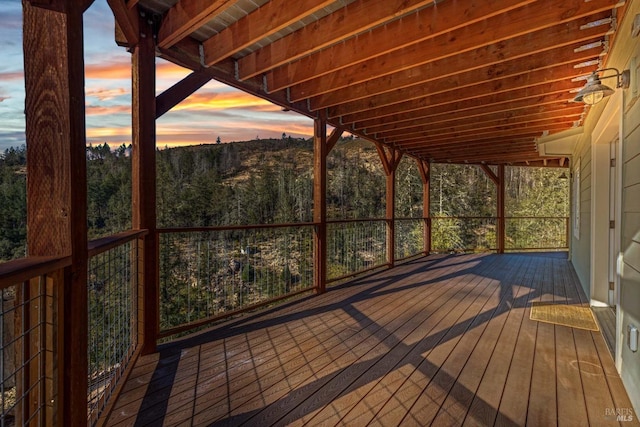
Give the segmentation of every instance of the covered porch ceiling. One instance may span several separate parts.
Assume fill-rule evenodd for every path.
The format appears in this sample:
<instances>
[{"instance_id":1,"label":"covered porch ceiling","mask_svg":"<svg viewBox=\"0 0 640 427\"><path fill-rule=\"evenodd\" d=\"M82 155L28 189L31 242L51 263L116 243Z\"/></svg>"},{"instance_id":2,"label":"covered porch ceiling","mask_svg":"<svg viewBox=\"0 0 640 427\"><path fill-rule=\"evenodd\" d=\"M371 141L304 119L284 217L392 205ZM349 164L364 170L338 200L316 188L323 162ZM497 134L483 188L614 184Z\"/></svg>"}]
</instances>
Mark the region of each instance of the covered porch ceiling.
<instances>
[{"instance_id":1,"label":"covered porch ceiling","mask_svg":"<svg viewBox=\"0 0 640 427\"><path fill-rule=\"evenodd\" d=\"M116 37L119 44L134 46L139 36L136 5L154 22L158 56L193 70L193 80L203 81L213 78L310 117L326 116L328 124L427 161L439 162L505 164L564 164L564 159L543 158L536 145L537 138L581 126L588 109L571 100L590 72L602 67L615 33L616 23L625 9L623 0L499 0L491 1L420 0L153 0L108 0L116 17Z\"/></svg>"}]
</instances>

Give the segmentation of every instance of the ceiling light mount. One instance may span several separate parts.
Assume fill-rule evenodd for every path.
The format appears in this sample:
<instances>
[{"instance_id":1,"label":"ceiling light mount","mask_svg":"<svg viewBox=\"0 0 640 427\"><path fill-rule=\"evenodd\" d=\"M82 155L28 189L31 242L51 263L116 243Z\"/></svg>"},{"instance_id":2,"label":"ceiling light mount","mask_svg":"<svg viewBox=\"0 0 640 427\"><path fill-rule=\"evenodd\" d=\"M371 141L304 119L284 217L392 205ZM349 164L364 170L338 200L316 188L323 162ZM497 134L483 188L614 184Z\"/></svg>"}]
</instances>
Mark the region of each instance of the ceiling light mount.
<instances>
[{"instance_id":1,"label":"ceiling light mount","mask_svg":"<svg viewBox=\"0 0 640 427\"><path fill-rule=\"evenodd\" d=\"M601 80L614 77L617 79L616 88L628 88L630 84L630 70L619 71L615 68L604 68L593 72L587 79L587 83L578 93L574 99L577 102L584 102L585 104L592 105L597 103L605 97L612 95L615 91L615 90L601 83ZM603 73L606 71L615 71L615 75L605 76L600 77L597 73Z\"/></svg>"}]
</instances>

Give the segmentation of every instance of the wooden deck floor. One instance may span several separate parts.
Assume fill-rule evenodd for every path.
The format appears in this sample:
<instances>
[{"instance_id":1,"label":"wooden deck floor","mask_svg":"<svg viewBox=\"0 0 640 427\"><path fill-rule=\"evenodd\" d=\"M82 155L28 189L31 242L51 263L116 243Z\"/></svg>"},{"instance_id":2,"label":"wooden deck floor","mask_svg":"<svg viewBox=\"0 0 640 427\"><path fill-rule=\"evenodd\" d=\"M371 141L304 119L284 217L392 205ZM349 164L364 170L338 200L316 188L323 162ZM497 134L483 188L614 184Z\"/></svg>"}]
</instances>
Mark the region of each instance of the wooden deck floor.
<instances>
[{"instance_id":1,"label":"wooden deck floor","mask_svg":"<svg viewBox=\"0 0 640 427\"><path fill-rule=\"evenodd\" d=\"M633 422L617 422L616 411L632 408L601 334L593 332L529 320L530 302L539 300L582 305L585 300L569 262L556 255L432 255L277 309L234 321L139 360L106 424L115 426L134 425L198 426L269 425L424 425L579 426L639 425L635 416Z\"/></svg>"}]
</instances>

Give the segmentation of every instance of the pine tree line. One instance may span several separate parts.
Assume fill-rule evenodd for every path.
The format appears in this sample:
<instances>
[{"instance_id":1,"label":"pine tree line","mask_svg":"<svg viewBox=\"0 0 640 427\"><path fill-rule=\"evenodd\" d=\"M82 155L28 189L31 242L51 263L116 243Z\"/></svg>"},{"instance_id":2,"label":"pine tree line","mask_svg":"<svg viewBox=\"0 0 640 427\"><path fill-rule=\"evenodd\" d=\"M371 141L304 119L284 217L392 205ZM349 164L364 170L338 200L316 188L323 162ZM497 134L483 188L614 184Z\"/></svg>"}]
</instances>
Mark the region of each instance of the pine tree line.
<instances>
[{"instance_id":1,"label":"pine tree line","mask_svg":"<svg viewBox=\"0 0 640 427\"><path fill-rule=\"evenodd\" d=\"M157 190L157 214L159 227L213 226L312 222L313 216L313 142L284 138L158 150L156 158ZM383 218L385 213L385 176L376 151L370 143L361 140L345 139L340 141L327 158L327 212L330 219ZM131 174L130 147L123 145L114 150L106 144L87 147L88 213L89 238L94 239L131 228ZM478 166L433 164L431 171L431 216L455 217L468 216L491 217L496 215L496 189L493 183ZM557 179L562 170L524 167L507 167L506 204L507 216L568 216L568 180ZM0 157L0 261L25 256L26 226L26 148L8 148ZM396 217L422 217L422 184L416 163L405 155L396 173ZM442 239L454 231L444 229Z\"/></svg>"}]
</instances>

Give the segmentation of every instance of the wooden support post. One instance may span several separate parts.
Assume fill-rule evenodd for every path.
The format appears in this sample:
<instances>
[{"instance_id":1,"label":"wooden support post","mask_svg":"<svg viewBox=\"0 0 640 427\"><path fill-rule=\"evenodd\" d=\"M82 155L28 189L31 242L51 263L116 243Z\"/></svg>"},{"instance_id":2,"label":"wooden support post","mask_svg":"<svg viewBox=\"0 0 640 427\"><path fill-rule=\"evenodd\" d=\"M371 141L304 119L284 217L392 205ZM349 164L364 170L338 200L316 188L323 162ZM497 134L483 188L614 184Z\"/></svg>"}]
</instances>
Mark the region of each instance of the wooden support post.
<instances>
[{"instance_id":1,"label":"wooden support post","mask_svg":"<svg viewBox=\"0 0 640 427\"><path fill-rule=\"evenodd\" d=\"M141 249L138 268L139 276L139 299L138 326L139 340L142 344L142 355L156 351L156 344L159 328L159 281L157 236L156 229L156 184L155 165L156 135L155 60L155 44L151 25L141 17L139 23L140 33L139 42L133 50L132 61L132 193L132 224L134 229L146 229L150 232L138 242Z\"/></svg>"},{"instance_id":2,"label":"wooden support post","mask_svg":"<svg viewBox=\"0 0 640 427\"><path fill-rule=\"evenodd\" d=\"M393 267L395 263L395 188L395 168L386 175L386 209L387 239L387 261L390 267Z\"/></svg>"},{"instance_id":3,"label":"wooden support post","mask_svg":"<svg viewBox=\"0 0 640 427\"><path fill-rule=\"evenodd\" d=\"M498 166L497 210L498 220L498 253L504 253L505 247L505 229L506 225L505 218L505 166L502 164Z\"/></svg>"},{"instance_id":4,"label":"wooden support post","mask_svg":"<svg viewBox=\"0 0 640 427\"><path fill-rule=\"evenodd\" d=\"M424 255L426 256L430 254L431 250L431 229L430 206L430 167L429 163L419 159L416 159L423 185L423 208L424 230L424 234L423 238L424 244Z\"/></svg>"},{"instance_id":5,"label":"wooden support post","mask_svg":"<svg viewBox=\"0 0 640 427\"><path fill-rule=\"evenodd\" d=\"M46 371L38 375L57 376L58 386L54 404L58 425L87 425L88 324L87 291L87 205L85 112L82 8L74 7L75 2L68 0L57 0L53 9L41 8L23 0L23 27L27 156L28 232L27 240L29 256L71 256L72 264L65 272L58 295L63 309L58 315L58 343L56 364L46 365Z\"/></svg>"},{"instance_id":6,"label":"wooden support post","mask_svg":"<svg viewBox=\"0 0 640 427\"><path fill-rule=\"evenodd\" d=\"M504 253L505 243L505 205L504 201L505 197L505 165L498 165L498 174L496 175L490 167L484 164L480 166L490 179L495 183L497 192L497 233L496 237L497 241L497 253Z\"/></svg>"},{"instance_id":7,"label":"wooden support post","mask_svg":"<svg viewBox=\"0 0 640 427\"><path fill-rule=\"evenodd\" d=\"M386 212L385 216L387 227L387 236L386 240L387 244L387 261L389 266L393 267L395 263L395 172L402 158L403 153L397 150L391 149L388 154L384 146L380 144L375 144L386 175Z\"/></svg>"},{"instance_id":8,"label":"wooden support post","mask_svg":"<svg viewBox=\"0 0 640 427\"><path fill-rule=\"evenodd\" d=\"M326 168L327 146L327 126L325 114L321 113L319 118L315 119L314 124L314 186L313 191L314 202L313 209L314 221L316 225L314 237L314 284L317 293L322 293L326 291L326 277L327 253L326 240L327 236L326 217Z\"/></svg>"}]
</instances>

